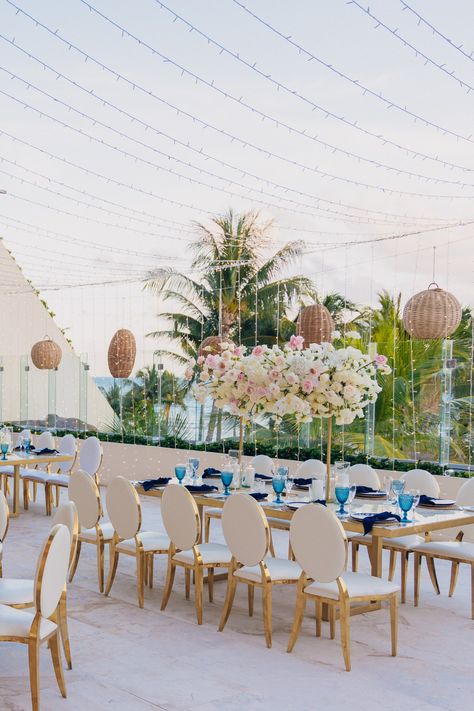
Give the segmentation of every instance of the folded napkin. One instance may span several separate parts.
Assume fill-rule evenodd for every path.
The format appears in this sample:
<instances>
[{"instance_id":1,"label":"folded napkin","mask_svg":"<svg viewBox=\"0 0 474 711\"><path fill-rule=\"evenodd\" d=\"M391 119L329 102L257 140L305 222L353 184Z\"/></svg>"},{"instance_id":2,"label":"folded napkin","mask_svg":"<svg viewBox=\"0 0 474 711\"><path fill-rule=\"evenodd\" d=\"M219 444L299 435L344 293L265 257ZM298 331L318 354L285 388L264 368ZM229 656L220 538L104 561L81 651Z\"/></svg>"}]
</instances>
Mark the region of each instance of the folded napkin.
<instances>
[{"instance_id":1,"label":"folded napkin","mask_svg":"<svg viewBox=\"0 0 474 711\"><path fill-rule=\"evenodd\" d=\"M293 480L295 485L300 486L309 486L311 483L311 478L296 478L294 479Z\"/></svg>"},{"instance_id":2,"label":"folded napkin","mask_svg":"<svg viewBox=\"0 0 474 711\"><path fill-rule=\"evenodd\" d=\"M190 493L208 493L219 490L217 486L215 486L207 484L203 484L201 485L186 485L186 487Z\"/></svg>"},{"instance_id":3,"label":"folded napkin","mask_svg":"<svg viewBox=\"0 0 474 711\"><path fill-rule=\"evenodd\" d=\"M14 451L21 451L25 448L23 447L16 446L14 449ZM34 451L35 450L35 446L34 445L30 445L29 449L30 451Z\"/></svg>"},{"instance_id":4,"label":"folded napkin","mask_svg":"<svg viewBox=\"0 0 474 711\"><path fill-rule=\"evenodd\" d=\"M425 495L420 495L419 504L427 506L431 506L436 505L436 504L439 500L438 498L432 497Z\"/></svg>"},{"instance_id":5,"label":"folded napkin","mask_svg":"<svg viewBox=\"0 0 474 711\"><path fill-rule=\"evenodd\" d=\"M47 455L58 454L59 452L58 450L54 449L46 448L44 448L40 450L35 450L34 454L39 455Z\"/></svg>"},{"instance_id":6,"label":"folded napkin","mask_svg":"<svg viewBox=\"0 0 474 711\"><path fill-rule=\"evenodd\" d=\"M205 469L204 470L202 476L203 480L205 478L216 477L220 476L221 472L221 470L219 470L213 467L209 467Z\"/></svg>"},{"instance_id":7,"label":"folded napkin","mask_svg":"<svg viewBox=\"0 0 474 711\"><path fill-rule=\"evenodd\" d=\"M258 473L255 473L255 479L266 480L270 481L271 479L272 481L272 476L267 475Z\"/></svg>"},{"instance_id":8,"label":"folded napkin","mask_svg":"<svg viewBox=\"0 0 474 711\"><path fill-rule=\"evenodd\" d=\"M385 521L391 519L401 520L400 516L391 512L385 511L369 516L365 517L362 522L364 529L364 534L369 533L372 529L374 524L378 522Z\"/></svg>"},{"instance_id":9,"label":"folded napkin","mask_svg":"<svg viewBox=\"0 0 474 711\"><path fill-rule=\"evenodd\" d=\"M318 499L313 501L310 503L320 504L326 506L326 500Z\"/></svg>"},{"instance_id":10,"label":"folded napkin","mask_svg":"<svg viewBox=\"0 0 474 711\"><path fill-rule=\"evenodd\" d=\"M159 477L159 478L142 481L140 483L144 490L147 491L151 489L166 485L170 481L170 477Z\"/></svg>"},{"instance_id":11,"label":"folded napkin","mask_svg":"<svg viewBox=\"0 0 474 711\"><path fill-rule=\"evenodd\" d=\"M259 492L251 492L249 495L255 499L257 501L261 501L267 498L268 496L268 494L267 493Z\"/></svg>"},{"instance_id":12,"label":"folded napkin","mask_svg":"<svg viewBox=\"0 0 474 711\"><path fill-rule=\"evenodd\" d=\"M379 493L379 490L366 486L365 486L360 485L356 486L356 496L360 494Z\"/></svg>"}]
</instances>

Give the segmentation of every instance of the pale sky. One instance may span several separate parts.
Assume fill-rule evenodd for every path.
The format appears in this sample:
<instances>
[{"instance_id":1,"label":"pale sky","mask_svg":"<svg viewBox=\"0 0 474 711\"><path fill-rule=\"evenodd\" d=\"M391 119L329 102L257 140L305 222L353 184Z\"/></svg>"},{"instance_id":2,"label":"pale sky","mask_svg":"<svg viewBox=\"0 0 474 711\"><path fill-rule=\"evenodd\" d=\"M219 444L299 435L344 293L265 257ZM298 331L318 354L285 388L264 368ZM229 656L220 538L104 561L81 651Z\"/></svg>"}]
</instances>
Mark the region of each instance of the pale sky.
<instances>
[{"instance_id":1,"label":"pale sky","mask_svg":"<svg viewBox=\"0 0 474 711\"><path fill-rule=\"evenodd\" d=\"M0 234L27 276L39 288L80 353L87 353L95 375L106 375L106 350L116 328L132 328L138 341L137 367L150 362L155 343L143 335L157 326L158 302L142 292L140 283L149 269L165 265L188 270L192 222L233 207L237 210L260 210L263 219L274 218L274 249L291 239L305 239L307 254L293 271L311 276L322 292L338 290L357 302L374 303L381 288L402 292L404 301L432 281L433 245L436 249L436 281L456 294L463 304L473 305L473 227L453 225L474 219L474 81L474 5L470 1L412 0L407 4L456 45L462 45L462 53L424 24L399 0L373 0L369 11L426 56L419 57L354 3L301 0L243 0L246 7L305 50L367 88L450 133L439 131L370 95L312 59L250 15L233 0L169 0L162 9L156 0L90 0L89 4L116 24L107 21L79 0L58 1L0 0L0 114L0 187L8 192L0 198ZM446 226L452 227L399 239L361 245L367 239ZM345 119L346 123L318 110L315 105ZM118 79L93 59L124 77ZM256 69L281 84L280 89ZM173 11L190 24L174 19ZM236 53L249 67L229 54ZM263 114L287 126L278 126Z\"/></svg>"}]
</instances>

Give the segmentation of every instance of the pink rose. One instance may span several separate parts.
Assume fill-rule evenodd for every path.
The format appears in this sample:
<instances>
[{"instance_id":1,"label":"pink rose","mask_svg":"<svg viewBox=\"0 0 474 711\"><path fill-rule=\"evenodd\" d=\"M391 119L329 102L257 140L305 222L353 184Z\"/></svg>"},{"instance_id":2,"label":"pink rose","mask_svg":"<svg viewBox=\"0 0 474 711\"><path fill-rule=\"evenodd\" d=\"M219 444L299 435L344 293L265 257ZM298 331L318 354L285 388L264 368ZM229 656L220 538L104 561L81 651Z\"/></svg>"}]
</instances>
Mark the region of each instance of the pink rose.
<instances>
[{"instance_id":1,"label":"pink rose","mask_svg":"<svg viewBox=\"0 0 474 711\"><path fill-rule=\"evenodd\" d=\"M294 385L298 382L298 378L297 377L294 373L290 372L286 374L286 379L289 385Z\"/></svg>"},{"instance_id":2,"label":"pink rose","mask_svg":"<svg viewBox=\"0 0 474 711\"><path fill-rule=\"evenodd\" d=\"M387 364L387 357L383 355L379 354L377 354L374 359L374 363L378 366L383 366Z\"/></svg>"},{"instance_id":3,"label":"pink rose","mask_svg":"<svg viewBox=\"0 0 474 711\"><path fill-rule=\"evenodd\" d=\"M237 377L237 380L240 381L244 380L245 378L245 377L244 373L240 372Z\"/></svg>"},{"instance_id":4,"label":"pink rose","mask_svg":"<svg viewBox=\"0 0 474 711\"><path fill-rule=\"evenodd\" d=\"M219 362L219 359L217 355L209 354L206 358L205 362L207 367L213 369L217 367Z\"/></svg>"},{"instance_id":5,"label":"pink rose","mask_svg":"<svg viewBox=\"0 0 474 711\"><path fill-rule=\"evenodd\" d=\"M275 381L279 380L280 376L280 374L277 370L273 369L269 372L269 376L271 380Z\"/></svg>"},{"instance_id":6,"label":"pink rose","mask_svg":"<svg viewBox=\"0 0 474 711\"><path fill-rule=\"evenodd\" d=\"M289 343L290 347L294 350L301 350L303 347L304 340L303 336L300 336L292 335Z\"/></svg>"},{"instance_id":7,"label":"pink rose","mask_svg":"<svg viewBox=\"0 0 474 711\"><path fill-rule=\"evenodd\" d=\"M255 346L252 351L252 354L257 357L259 357L263 354L264 350L262 346Z\"/></svg>"},{"instance_id":8,"label":"pink rose","mask_svg":"<svg viewBox=\"0 0 474 711\"><path fill-rule=\"evenodd\" d=\"M201 355L201 356L198 357L197 361L197 365L202 365L205 361L205 357Z\"/></svg>"},{"instance_id":9,"label":"pink rose","mask_svg":"<svg viewBox=\"0 0 474 711\"><path fill-rule=\"evenodd\" d=\"M311 393L314 388L313 382L309 379L305 379L302 383L302 388L303 392L307 394Z\"/></svg>"}]
</instances>

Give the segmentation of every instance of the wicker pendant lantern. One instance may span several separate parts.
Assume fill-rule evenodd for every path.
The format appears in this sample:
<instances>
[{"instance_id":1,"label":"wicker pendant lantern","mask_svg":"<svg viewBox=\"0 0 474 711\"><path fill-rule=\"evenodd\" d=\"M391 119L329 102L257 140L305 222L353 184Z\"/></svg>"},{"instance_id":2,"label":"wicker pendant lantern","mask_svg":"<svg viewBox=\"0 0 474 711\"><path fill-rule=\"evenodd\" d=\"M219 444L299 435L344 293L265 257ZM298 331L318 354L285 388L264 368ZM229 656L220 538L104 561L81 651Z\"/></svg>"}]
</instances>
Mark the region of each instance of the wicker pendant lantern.
<instances>
[{"instance_id":1,"label":"wicker pendant lantern","mask_svg":"<svg viewBox=\"0 0 474 711\"><path fill-rule=\"evenodd\" d=\"M198 355L206 357L208 354L215 355L221 353L221 344L226 343L232 342L227 338L220 336L209 336L203 340L199 348Z\"/></svg>"},{"instance_id":2,"label":"wicker pendant lantern","mask_svg":"<svg viewBox=\"0 0 474 711\"><path fill-rule=\"evenodd\" d=\"M59 345L46 335L43 340L34 344L31 350L31 359L33 363L38 369L45 370L53 370L58 368L62 357L62 351Z\"/></svg>"},{"instance_id":3,"label":"wicker pendant lantern","mask_svg":"<svg viewBox=\"0 0 474 711\"><path fill-rule=\"evenodd\" d=\"M135 338L132 332L126 329L119 329L111 339L108 350L108 365L111 375L115 378L128 378L132 371L134 365L136 354L136 345Z\"/></svg>"},{"instance_id":4,"label":"wicker pendant lantern","mask_svg":"<svg viewBox=\"0 0 474 711\"><path fill-rule=\"evenodd\" d=\"M454 295L440 288L434 281L427 289L413 296L405 306L403 314L403 323L406 330L413 338L435 340L433 339L447 338L455 331L461 321L462 313L461 305Z\"/></svg>"},{"instance_id":5,"label":"wicker pendant lantern","mask_svg":"<svg viewBox=\"0 0 474 711\"><path fill-rule=\"evenodd\" d=\"M297 321L297 334L303 336L305 345L308 346L312 343L319 344L332 341L332 335L335 329L335 323L328 309L323 304L313 304L303 308L300 312Z\"/></svg>"}]
</instances>

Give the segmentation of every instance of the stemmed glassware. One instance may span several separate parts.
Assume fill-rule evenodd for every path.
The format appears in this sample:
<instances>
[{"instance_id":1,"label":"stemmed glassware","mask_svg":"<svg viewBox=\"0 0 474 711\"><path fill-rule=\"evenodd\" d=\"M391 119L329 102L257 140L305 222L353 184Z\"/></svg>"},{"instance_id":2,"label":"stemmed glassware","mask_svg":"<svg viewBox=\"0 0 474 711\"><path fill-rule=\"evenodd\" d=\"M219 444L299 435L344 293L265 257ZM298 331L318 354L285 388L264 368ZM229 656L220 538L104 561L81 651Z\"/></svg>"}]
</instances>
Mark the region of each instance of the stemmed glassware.
<instances>
[{"instance_id":1,"label":"stemmed glassware","mask_svg":"<svg viewBox=\"0 0 474 711\"><path fill-rule=\"evenodd\" d=\"M337 512L338 516L343 516L347 514L344 505L348 500L350 496L350 487L344 483L336 483L335 490L335 495L338 502L340 506Z\"/></svg>"},{"instance_id":2,"label":"stemmed glassware","mask_svg":"<svg viewBox=\"0 0 474 711\"><path fill-rule=\"evenodd\" d=\"M197 472L199 467L200 461L198 458L193 457L189 457L188 459L188 463L190 467L191 471L191 475L193 480L196 479Z\"/></svg>"},{"instance_id":3,"label":"stemmed glassware","mask_svg":"<svg viewBox=\"0 0 474 711\"><path fill-rule=\"evenodd\" d=\"M179 464L175 466L175 473L176 477L178 480L180 485L183 485L183 479L185 478L186 474L186 465L182 464Z\"/></svg>"},{"instance_id":4,"label":"stemmed glassware","mask_svg":"<svg viewBox=\"0 0 474 711\"><path fill-rule=\"evenodd\" d=\"M294 480L288 473L288 475L286 478L286 485L285 483L286 492L287 496L289 496L294 485Z\"/></svg>"},{"instance_id":5,"label":"stemmed glassware","mask_svg":"<svg viewBox=\"0 0 474 711\"><path fill-rule=\"evenodd\" d=\"M414 500L413 503L413 509L414 509L418 506L420 499L421 494L420 490L412 489L407 492L412 495Z\"/></svg>"},{"instance_id":6,"label":"stemmed glassware","mask_svg":"<svg viewBox=\"0 0 474 711\"><path fill-rule=\"evenodd\" d=\"M400 479L392 479L391 484L389 495L389 502L393 504L397 503L399 495L404 492L405 485L405 481Z\"/></svg>"},{"instance_id":7,"label":"stemmed glassware","mask_svg":"<svg viewBox=\"0 0 474 711\"><path fill-rule=\"evenodd\" d=\"M281 498L281 494L285 487L286 480L286 476L276 472L272 479L272 484L275 494L277 495L275 501L276 504L280 504L283 503ZM288 473L288 468L284 467L280 469L286 469Z\"/></svg>"},{"instance_id":8,"label":"stemmed glassware","mask_svg":"<svg viewBox=\"0 0 474 711\"><path fill-rule=\"evenodd\" d=\"M31 440L29 437L25 437L23 438L22 439L22 445L24 448L25 454L29 455L30 452Z\"/></svg>"},{"instance_id":9,"label":"stemmed glassware","mask_svg":"<svg viewBox=\"0 0 474 711\"><path fill-rule=\"evenodd\" d=\"M22 434L18 435L16 443L16 450L18 450L21 454L21 452L23 449L24 445L24 441L22 435L20 435Z\"/></svg>"},{"instance_id":10,"label":"stemmed glassware","mask_svg":"<svg viewBox=\"0 0 474 711\"><path fill-rule=\"evenodd\" d=\"M414 498L413 494L407 492L405 493L400 493L398 496L398 504L402 512L403 510L403 516L400 523L406 523L411 522L407 515L412 508L414 504Z\"/></svg>"},{"instance_id":11,"label":"stemmed glassware","mask_svg":"<svg viewBox=\"0 0 474 711\"><path fill-rule=\"evenodd\" d=\"M224 486L224 493L225 497L230 495L229 487L232 482L233 478L233 472L231 471L223 471L221 474L221 479L222 483Z\"/></svg>"},{"instance_id":12,"label":"stemmed glassware","mask_svg":"<svg viewBox=\"0 0 474 711\"><path fill-rule=\"evenodd\" d=\"M9 448L9 444L5 442L2 442L0 446L2 455L3 455L1 459L4 461L7 459L6 455L8 452Z\"/></svg>"}]
</instances>

